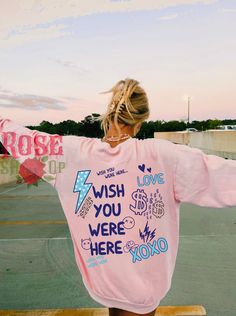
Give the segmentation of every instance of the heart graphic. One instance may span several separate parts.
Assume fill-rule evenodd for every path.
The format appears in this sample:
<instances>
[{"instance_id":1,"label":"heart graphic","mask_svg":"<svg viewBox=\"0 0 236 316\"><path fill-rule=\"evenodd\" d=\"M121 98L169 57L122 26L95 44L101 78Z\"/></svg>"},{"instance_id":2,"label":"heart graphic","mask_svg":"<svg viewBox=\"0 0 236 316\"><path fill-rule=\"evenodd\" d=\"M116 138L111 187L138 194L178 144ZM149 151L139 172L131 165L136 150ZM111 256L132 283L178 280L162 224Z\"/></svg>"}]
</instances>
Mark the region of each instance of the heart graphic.
<instances>
[{"instance_id":1,"label":"heart graphic","mask_svg":"<svg viewBox=\"0 0 236 316\"><path fill-rule=\"evenodd\" d=\"M143 173L145 169L145 164L141 164L143 165L138 165L138 167Z\"/></svg>"},{"instance_id":2,"label":"heart graphic","mask_svg":"<svg viewBox=\"0 0 236 316\"><path fill-rule=\"evenodd\" d=\"M151 173L151 167L146 169L148 170L147 171Z\"/></svg>"}]
</instances>

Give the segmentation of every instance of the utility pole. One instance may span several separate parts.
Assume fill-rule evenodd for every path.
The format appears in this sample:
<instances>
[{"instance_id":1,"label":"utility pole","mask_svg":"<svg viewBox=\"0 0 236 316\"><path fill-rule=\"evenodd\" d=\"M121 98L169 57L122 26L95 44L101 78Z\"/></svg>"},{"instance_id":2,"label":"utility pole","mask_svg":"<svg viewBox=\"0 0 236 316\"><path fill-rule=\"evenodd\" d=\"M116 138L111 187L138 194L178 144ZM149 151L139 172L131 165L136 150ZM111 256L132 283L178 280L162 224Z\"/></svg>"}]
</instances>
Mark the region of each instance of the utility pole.
<instances>
[{"instance_id":1,"label":"utility pole","mask_svg":"<svg viewBox=\"0 0 236 316\"><path fill-rule=\"evenodd\" d=\"M190 115L190 96L188 96L188 123L189 125Z\"/></svg>"},{"instance_id":2,"label":"utility pole","mask_svg":"<svg viewBox=\"0 0 236 316\"><path fill-rule=\"evenodd\" d=\"M192 97L186 94L183 96L184 103L185 101L187 104L188 109L187 110L187 120L186 118L185 116L185 121L188 126L190 123L190 101L192 98Z\"/></svg>"}]
</instances>

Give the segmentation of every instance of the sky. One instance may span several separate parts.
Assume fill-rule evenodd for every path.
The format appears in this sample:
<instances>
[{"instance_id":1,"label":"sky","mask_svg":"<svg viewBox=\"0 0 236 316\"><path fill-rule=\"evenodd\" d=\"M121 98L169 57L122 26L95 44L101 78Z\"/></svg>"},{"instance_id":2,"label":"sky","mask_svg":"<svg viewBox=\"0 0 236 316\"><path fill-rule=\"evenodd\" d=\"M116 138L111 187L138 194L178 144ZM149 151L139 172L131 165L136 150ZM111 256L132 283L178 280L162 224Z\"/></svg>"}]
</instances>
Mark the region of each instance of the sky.
<instances>
[{"instance_id":1,"label":"sky","mask_svg":"<svg viewBox=\"0 0 236 316\"><path fill-rule=\"evenodd\" d=\"M150 109L150 116L148 120L187 120L187 96L190 96L190 120L225 119L236 119L236 93L235 84L236 62L236 1L205 0L51 0L0 0L0 112L3 117L12 119L23 125L37 125L44 120L55 123L67 120L81 121L84 117L93 113L105 113L112 94L100 94L110 89L118 80L129 78L137 80L147 93Z\"/></svg>"}]
</instances>

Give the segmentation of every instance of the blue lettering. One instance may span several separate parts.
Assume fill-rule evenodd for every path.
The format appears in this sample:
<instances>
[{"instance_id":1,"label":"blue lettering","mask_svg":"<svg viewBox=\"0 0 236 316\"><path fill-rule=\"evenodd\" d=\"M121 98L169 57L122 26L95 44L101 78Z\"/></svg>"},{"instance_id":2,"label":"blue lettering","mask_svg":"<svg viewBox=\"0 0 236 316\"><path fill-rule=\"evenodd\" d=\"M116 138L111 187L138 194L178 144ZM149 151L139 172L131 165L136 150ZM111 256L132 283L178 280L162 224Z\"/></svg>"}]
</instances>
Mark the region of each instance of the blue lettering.
<instances>
[{"instance_id":1,"label":"blue lettering","mask_svg":"<svg viewBox=\"0 0 236 316\"><path fill-rule=\"evenodd\" d=\"M152 244L148 242L146 246L146 244L143 244L135 248L134 250L132 249L129 251L132 256L132 261L134 264L137 260L140 261L143 259L147 259L155 254L160 254L160 252L166 252L168 248L168 244L166 239L162 237L157 240L158 241L154 240ZM157 250L156 245L157 243L158 248ZM164 246L162 245L163 243L164 245ZM151 254L150 252L151 249ZM138 254L139 251L139 256Z\"/></svg>"},{"instance_id":2,"label":"blue lettering","mask_svg":"<svg viewBox=\"0 0 236 316\"><path fill-rule=\"evenodd\" d=\"M92 227L89 223L89 226L88 224L91 236L95 236L93 235L98 236L100 228L100 222L97 226L97 230L92 228Z\"/></svg>"},{"instance_id":3,"label":"blue lettering","mask_svg":"<svg viewBox=\"0 0 236 316\"><path fill-rule=\"evenodd\" d=\"M160 184L164 184L165 182L163 181L165 180L160 177L165 174L161 173L159 173L158 176L158 183Z\"/></svg>"},{"instance_id":4,"label":"blue lettering","mask_svg":"<svg viewBox=\"0 0 236 316\"><path fill-rule=\"evenodd\" d=\"M137 182L139 187L141 187L145 185L141 183L138 175L137 178Z\"/></svg>"},{"instance_id":5,"label":"blue lettering","mask_svg":"<svg viewBox=\"0 0 236 316\"><path fill-rule=\"evenodd\" d=\"M95 217L97 218L102 210L102 214L106 217L110 217L113 213L114 216L119 216L121 213L121 203L119 203L117 204L117 208L116 210L116 206L113 202L112 204L105 203L104 205L100 204L98 207L96 204L93 204L93 205L96 210Z\"/></svg>"},{"instance_id":6,"label":"blue lettering","mask_svg":"<svg viewBox=\"0 0 236 316\"><path fill-rule=\"evenodd\" d=\"M124 222L122 221L120 222L118 222L117 226L118 230L118 234L121 235L125 235L126 234L124 226L123 227Z\"/></svg>"},{"instance_id":7,"label":"blue lettering","mask_svg":"<svg viewBox=\"0 0 236 316\"><path fill-rule=\"evenodd\" d=\"M117 224L113 222L108 222L98 223L96 228L93 229L90 223L89 226L88 224L91 236L97 236L100 234L103 236L109 236L113 234L117 235L125 235L125 229L123 225L122 227L123 221L122 221Z\"/></svg>"},{"instance_id":8,"label":"blue lettering","mask_svg":"<svg viewBox=\"0 0 236 316\"><path fill-rule=\"evenodd\" d=\"M142 258L145 259L149 258L150 254L149 250L147 246L148 245L143 244L139 247L139 251ZM145 249L146 253L144 256L143 249Z\"/></svg>"},{"instance_id":9,"label":"blue lettering","mask_svg":"<svg viewBox=\"0 0 236 316\"><path fill-rule=\"evenodd\" d=\"M145 175L143 178L144 185L147 186L150 184L150 176L149 175ZM152 175L151 176L152 178Z\"/></svg>"},{"instance_id":10,"label":"blue lettering","mask_svg":"<svg viewBox=\"0 0 236 316\"><path fill-rule=\"evenodd\" d=\"M121 254L123 253L121 245L119 245L123 242L120 240L119 240L114 243L110 241L106 242L96 242L91 244L90 249L91 256L96 255L105 255L110 253Z\"/></svg>"},{"instance_id":11,"label":"blue lettering","mask_svg":"<svg viewBox=\"0 0 236 316\"><path fill-rule=\"evenodd\" d=\"M99 214L102 207L102 204L101 204L98 206L94 204L95 205L93 205L96 210L95 218L96 217L97 218Z\"/></svg>"},{"instance_id":12,"label":"blue lettering","mask_svg":"<svg viewBox=\"0 0 236 316\"><path fill-rule=\"evenodd\" d=\"M155 248L156 244L156 239L155 241L154 239L153 244L150 244L148 241L148 245L151 249L151 256L152 256L155 254L153 253L160 254L159 250Z\"/></svg>"},{"instance_id":13,"label":"blue lettering","mask_svg":"<svg viewBox=\"0 0 236 316\"><path fill-rule=\"evenodd\" d=\"M166 252L168 248L168 246L167 242L165 238L159 238L158 241L158 248L159 248L161 252ZM165 245L165 248L162 248L161 243L162 241Z\"/></svg>"},{"instance_id":14,"label":"blue lettering","mask_svg":"<svg viewBox=\"0 0 236 316\"><path fill-rule=\"evenodd\" d=\"M137 261L135 260L141 261L142 259L137 255L138 249L138 247L136 247L133 252L132 248L131 250L130 248L130 253L133 255L132 260L133 263Z\"/></svg>"},{"instance_id":15,"label":"blue lettering","mask_svg":"<svg viewBox=\"0 0 236 316\"><path fill-rule=\"evenodd\" d=\"M101 186L101 191L99 192L100 191L96 191L95 187L93 185L92 187L95 199L96 198L102 198L104 189L104 185Z\"/></svg>"},{"instance_id":16,"label":"blue lettering","mask_svg":"<svg viewBox=\"0 0 236 316\"><path fill-rule=\"evenodd\" d=\"M97 189L93 186L92 185L93 193L95 198L104 198L102 197L109 198L113 198L117 196L118 197L122 196L122 198L125 194L124 188L124 184L110 184L109 186L107 185L102 185L100 189L101 190L95 190ZM112 194L109 194L110 193Z\"/></svg>"},{"instance_id":17,"label":"blue lettering","mask_svg":"<svg viewBox=\"0 0 236 316\"><path fill-rule=\"evenodd\" d=\"M142 181L140 179L138 175L137 178L137 183L139 187L145 186L149 186L151 183L155 185L156 183L160 184L164 184L165 183L163 178L161 177L165 174L161 173L159 173L154 175L144 175Z\"/></svg>"}]
</instances>

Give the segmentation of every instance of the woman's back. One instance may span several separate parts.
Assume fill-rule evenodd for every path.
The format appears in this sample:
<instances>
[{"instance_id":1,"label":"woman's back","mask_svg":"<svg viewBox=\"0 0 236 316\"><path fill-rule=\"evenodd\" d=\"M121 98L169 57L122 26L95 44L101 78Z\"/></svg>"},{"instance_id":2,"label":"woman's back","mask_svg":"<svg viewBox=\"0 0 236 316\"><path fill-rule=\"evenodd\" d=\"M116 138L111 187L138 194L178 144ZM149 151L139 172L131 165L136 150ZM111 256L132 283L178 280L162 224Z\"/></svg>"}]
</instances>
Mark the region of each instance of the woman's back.
<instances>
[{"instance_id":1,"label":"woman's back","mask_svg":"<svg viewBox=\"0 0 236 316\"><path fill-rule=\"evenodd\" d=\"M104 304L112 304L120 300L119 308L133 310L138 306L137 312L148 312L154 309L159 300L165 295L169 288L177 252L178 236L178 204L173 195L173 167L175 163L173 152L174 145L169 141L154 139L142 140L131 138L112 148L109 144L95 138L67 136L64 139L64 148L70 148L69 143L73 144L74 151L65 152L63 159L65 167L62 172L57 174L55 185L70 227L74 248L75 256L85 284L92 297Z\"/></svg>"}]
</instances>

